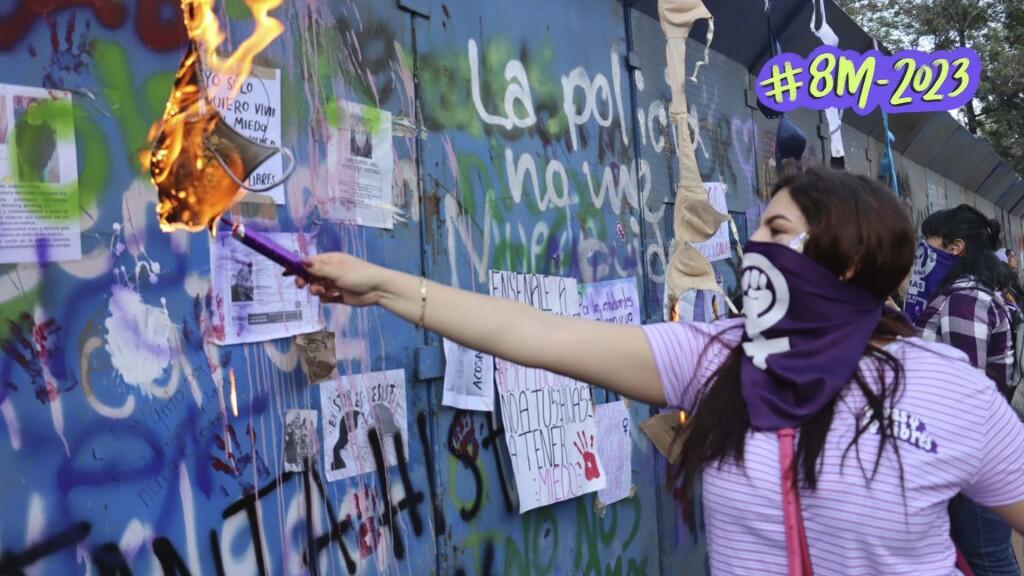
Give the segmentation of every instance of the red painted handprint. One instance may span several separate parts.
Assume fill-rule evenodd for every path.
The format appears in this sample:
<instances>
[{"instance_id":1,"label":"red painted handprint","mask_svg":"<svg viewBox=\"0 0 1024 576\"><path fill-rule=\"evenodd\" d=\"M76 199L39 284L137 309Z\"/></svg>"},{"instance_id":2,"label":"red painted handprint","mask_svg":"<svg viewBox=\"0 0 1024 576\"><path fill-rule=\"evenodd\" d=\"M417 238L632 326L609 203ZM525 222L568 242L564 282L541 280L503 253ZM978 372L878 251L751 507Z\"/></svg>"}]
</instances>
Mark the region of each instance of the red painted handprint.
<instances>
[{"instance_id":1,"label":"red painted handprint","mask_svg":"<svg viewBox=\"0 0 1024 576\"><path fill-rule=\"evenodd\" d=\"M577 440L572 443L583 458L583 470L587 481L598 479L601 475L596 456L593 451L594 447L594 435L590 436L589 448L588 446L585 432L581 431L577 433ZM576 467L580 467L579 462Z\"/></svg>"}]
</instances>

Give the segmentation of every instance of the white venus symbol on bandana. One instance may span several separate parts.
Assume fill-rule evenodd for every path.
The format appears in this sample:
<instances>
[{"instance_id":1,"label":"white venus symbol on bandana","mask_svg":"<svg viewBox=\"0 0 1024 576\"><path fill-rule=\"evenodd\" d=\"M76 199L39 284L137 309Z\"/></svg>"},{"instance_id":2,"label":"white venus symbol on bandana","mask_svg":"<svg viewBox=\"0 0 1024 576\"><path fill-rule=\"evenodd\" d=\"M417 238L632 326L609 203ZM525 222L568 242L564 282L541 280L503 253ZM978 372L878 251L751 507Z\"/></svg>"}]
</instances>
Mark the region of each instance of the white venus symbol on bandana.
<instances>
[{"instance_id":1,"label":"white venus symbol on bandana","mask_svg":"<svg viewBox=\"0 0 1024 576\"><path fill-rule=\"evenodd\" d=\"M743 344L743 350L757 368L763 370L767 368L766 360L769 355L790 351L790 342L788 337L766 339L762 334L784 318L788 310L790 299L788 285L782 273L766 258L759 254L749 252L743 256L742 280L745 328L749 341Z\"/></svg>"}]
</instances>

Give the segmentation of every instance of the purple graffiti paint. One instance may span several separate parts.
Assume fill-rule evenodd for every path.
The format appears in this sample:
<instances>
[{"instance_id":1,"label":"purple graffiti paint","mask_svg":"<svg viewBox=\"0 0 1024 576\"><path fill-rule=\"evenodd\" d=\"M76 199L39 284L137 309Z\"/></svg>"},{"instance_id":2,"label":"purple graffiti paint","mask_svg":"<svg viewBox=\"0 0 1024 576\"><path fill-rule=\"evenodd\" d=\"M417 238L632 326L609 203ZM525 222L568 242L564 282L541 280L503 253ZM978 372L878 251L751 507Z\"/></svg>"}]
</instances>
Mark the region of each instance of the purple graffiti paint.
<instances>
[{"instance_id":1,"label":"purple graffiti paint","mask_svg":"<svg viewBox=\"0 0 1024 576\"><path fill-rule=\"evenodd\" d=\"M37 261L40 267L45 267L49 264L50 260L49 238L44 236L36 239L36 251Z\"/></svg>"}]
</instances>

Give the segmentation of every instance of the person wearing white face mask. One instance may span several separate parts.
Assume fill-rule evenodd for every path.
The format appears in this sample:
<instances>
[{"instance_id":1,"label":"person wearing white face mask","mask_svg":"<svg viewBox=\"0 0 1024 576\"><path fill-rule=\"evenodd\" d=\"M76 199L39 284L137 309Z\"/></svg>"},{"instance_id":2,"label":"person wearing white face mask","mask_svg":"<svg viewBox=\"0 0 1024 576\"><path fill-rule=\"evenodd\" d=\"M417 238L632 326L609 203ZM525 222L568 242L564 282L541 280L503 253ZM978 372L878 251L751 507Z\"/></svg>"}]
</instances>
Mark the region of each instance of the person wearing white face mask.
<instances>
[{"instance_id":1,"label":"person wearing white face mask","mask_svg":"<svg viewBox=\"0 0 1024 576\"><path fill-rule=\"evenodd\" d=\"M314 281L295 280L326 301L355 306L377 305L465 346L520 364L559 373L656 406L673 405L689 413L683 432L681 473L672 477L682 501L690 503L695 479L701 478L712 575L837 574L848 576L903 573L956 575L956 552L948 534L947 502L960 491L995 511L1017 530L1024 530L1024 427L989 380L952 347L915 338L913 329L899 313L885 311L883 303L909 273L914 257L914 230L895 196L870 178L823 169L813 169L779 181L743 259L744 318L705 324L665 323L634 327L552 316L525 305L448 287L338 253L316 255L306 264Z\"/></svg>"}]
</instances>

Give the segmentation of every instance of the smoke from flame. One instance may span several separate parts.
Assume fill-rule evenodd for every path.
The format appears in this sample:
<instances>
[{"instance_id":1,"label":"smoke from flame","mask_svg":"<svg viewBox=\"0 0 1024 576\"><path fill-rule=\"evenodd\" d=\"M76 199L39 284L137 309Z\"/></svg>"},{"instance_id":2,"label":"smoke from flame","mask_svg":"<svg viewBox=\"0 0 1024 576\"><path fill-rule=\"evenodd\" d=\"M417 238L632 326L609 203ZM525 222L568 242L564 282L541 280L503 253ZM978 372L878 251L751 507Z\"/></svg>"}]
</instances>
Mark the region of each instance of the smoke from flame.
<instances>
[{"instance_id":1,"label":"smoke from flame","mask_svg":"<svg viewBox=\"0 0 1024 576\"><path fill-rule=\"evenodd\" d=\"M161 230L168 231L179 229L198 231L208 227L213 232L220 216L245 195L237 183L245 180L252 163L268 156L265 150L257 150L226 125L206 96L202 68L214 73L238 77L227 97L234 98L251 70L253 59L284 31L284 24L269 15L284 0L245 0L254 17L255 26L252 34L229 56L223 59L217 52L225 37L213 8L214 0L182 0L182 10L191 45L181 63L161 120L153 125L149 134L151 149L141 155L142 167L149 172L159 193L157 211Z\"/></svg>"}]
</instances>

